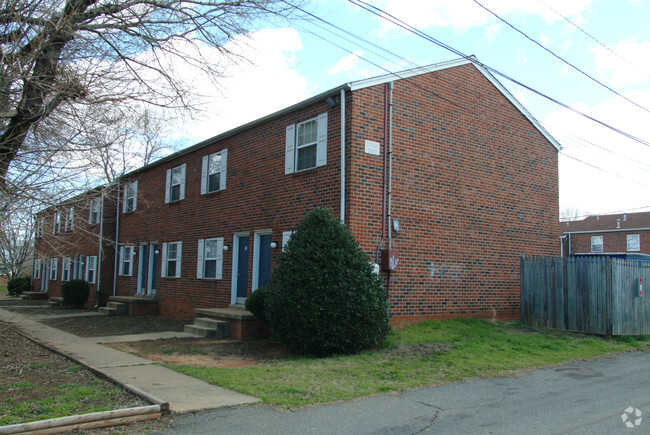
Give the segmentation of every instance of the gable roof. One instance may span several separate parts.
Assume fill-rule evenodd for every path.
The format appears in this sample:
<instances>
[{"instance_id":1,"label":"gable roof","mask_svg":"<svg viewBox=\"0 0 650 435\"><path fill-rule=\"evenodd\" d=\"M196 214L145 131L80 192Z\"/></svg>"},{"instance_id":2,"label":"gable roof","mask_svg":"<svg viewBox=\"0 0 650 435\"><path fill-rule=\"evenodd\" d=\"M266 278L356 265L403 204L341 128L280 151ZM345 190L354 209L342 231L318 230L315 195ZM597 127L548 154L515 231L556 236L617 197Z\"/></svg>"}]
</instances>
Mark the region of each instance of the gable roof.
<instances>
[{"instance_id":1,"label":"gable roof","mask_svg":"<svg viewBox=\"0 0 650 435\"><path fill-rule=\"evenodd\" d=\"M501 83L472 55L466 58L462 58L407 70L352 82L348 84L352 91L393 81L403 79L407 79L419 75L438 71L463 65L471 64L497 88L534 126L559 152L563 148L557 141L541 124Z\"/></svg>"},{"instance_id":2,"label":"gable roof","mask_svg":"<svg viewBox=\"0 0 650 435\"><path fill-rule=\"evenodd\" d=\"M650 212L641 212L637 213L626 213L606 215L600 215L590 216L582 220L562 223L562 230L564 234L575 233L594 233L624 231L650 230Z\"/></svg>"},{"instance_id":3,"label":"gable roof","mask_svg":"<svg viewBox=\"0 0 650 435\"><path fill-rule=\"evenodd\" d=\"M127 178L150 168L164 163L232 136L278 117L295 111L331 97L337 97L342 89L353 91L376 85L438 71L463 65L471 64L489 80L534 126L558 151L563 148L527 109L473 56L466 58L462 58L430 65L346 83L305 100L225 132L183 149L177 152L123 175L121 178Z\"/></svg>"}]
</instances>

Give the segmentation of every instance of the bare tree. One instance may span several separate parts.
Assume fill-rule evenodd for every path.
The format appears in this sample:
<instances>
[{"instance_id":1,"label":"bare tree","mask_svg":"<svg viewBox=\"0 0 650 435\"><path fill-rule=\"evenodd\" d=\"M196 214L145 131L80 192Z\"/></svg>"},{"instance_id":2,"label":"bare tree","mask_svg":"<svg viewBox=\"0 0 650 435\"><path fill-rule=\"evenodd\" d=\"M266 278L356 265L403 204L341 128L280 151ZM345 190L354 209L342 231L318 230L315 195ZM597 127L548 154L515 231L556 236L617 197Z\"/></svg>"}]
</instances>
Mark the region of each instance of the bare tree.
<instances>
[{"instance_id":1,"label":"bare tree","mask_svg":"<svg viewBox=\"0 0 650 435\"><path fill-rule=\"evenodd\" d=\"M271 16L288 17L294 10L290 1L274 0L0 0L0 188L13 195L23 181L41 177L42 165L53 174L70 163L66 159L56 160L57 153L69 150L71 140L83 131L81 127L89 105L119 108L125 113L134 105L140 109L144 103L160 107L192 109L194 100L191 90L175 77L174 70L182 63L190 63L215 80L219 75L218 66L205 61L202 55L204 48L215 48L229 55L223 45L235 36L245 33L259 19ZM14 173L9 171L18 159Z\"/></svg>"},{"instance_id":2,"label":"bare tree","mask_svg":"<svg viewBox=\"0 0 650 435\"><path fill-rule=\"evenodd\" d=\"M34 229L31 210L25 203L15 204L10 208L10 212L6 213L0 221L0 264L9 278L10 279L18 277L32 258Z\"/></svg>"},{"instance_id":3,"label":"bare tree","mask_svg":"<svg viewBox=\"0 0 650 435\"><path fill-rule=\"evenodd\" d=\"M589 216L589 212L581 212L578 208L574 208L568 207L560 211L560 221L563 222L579 220L588 216Z\"/></svg>"}]
</instances>

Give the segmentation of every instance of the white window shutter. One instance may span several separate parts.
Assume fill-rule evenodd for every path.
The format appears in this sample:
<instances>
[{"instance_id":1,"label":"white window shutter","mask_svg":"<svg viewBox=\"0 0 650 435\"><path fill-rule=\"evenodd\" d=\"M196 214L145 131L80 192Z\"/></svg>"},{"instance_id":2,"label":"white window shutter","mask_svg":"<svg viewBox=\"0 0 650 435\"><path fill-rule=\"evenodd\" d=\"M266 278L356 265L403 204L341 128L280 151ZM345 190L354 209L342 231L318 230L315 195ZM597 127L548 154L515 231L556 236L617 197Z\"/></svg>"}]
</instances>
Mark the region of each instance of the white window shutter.
<instances>
[{"instance_id":1,"label":"white window shutter","mask_svg":"<svg viewBox=\"0 0 650 435\"><path fill-rule=\"evenodd\" d=\"M227 159L228 151L229 150L225 149L221 152L221 162L220 183L220 190L224 190L226 189L226 185L227 163Z\"/></svg>"},{"instance_id":2,"label":"white window shutter","mask_svg":"<svg viewBox=\"0 0 650 435\"><path fill-rule=\"evenodd\" d=\"M169 203L170 201L171 180L171 169L168 169L166 173L165 195L165 203Z\"/></svg>"},{"instance_id":3,"label":"white window shutter","mask_svg":"<svg viewBox=\"0 0 650 435\"><path fill-rule=\"evenodd\" d=\"M178 242L177 245L177 259L176 274L175 278L180 278L181 276L181 270L182 250L182 242Z\"/></svg>"},{"instance_id":4,"label":"white window shutter","mask_svg":"<svg viewBox=\"0 0 650 435\"><path fill-rule=\"evenodd\" d=\"M202 160L201 179L201 192L200 190L201 195L203 195L207 193L207 182L208 168L208 164L209 156L203 156Z\"/></svg>"},{"instance_id":5,"label":"white window shutter","mask_svg":"<svg viewBox=\"0 0 650 435\"><path fill-rule=\"evenodd\" d=\"M92 224L93 205L93 200L90 200L89 203L89 210L88 223L91 224Z\"/></svg>"},{"instance_id":6,"label":"white window shutter","mask_svg":"<svg viewBox=\"0 0 650 435\"><path fill-rule=\"evenodd\" d=\"M123 208L122 212L125 213L127 212L127 205L128 195L129 185L127 182L124 186L124 189L122 193L123 197L122 199L123 201Z\"/></svg>"},{"instance_id":7,"label":"white window shutter","mask_svg":"<svg viewBox=\"0 0 650 435\"><path fill-rule=\"evenodd\" d=\"M128 276L132 276L133 274L133 268L135 253L135 249L136 248L132 247L130 249L131 258L129 264Z\"/></svg>"},{"instance_id":8,"label":"white window shutter","mask_svg":"<svg viewBox=\"0 0 650 435\"><path fill-rule=\"evenodd\" d=\"M204 262L203 264L204 254L204 239L199 239L198 242L197 263L197 279L202 279L203 277L203 268Z\"/></svg>"},{"instance_id":9,"label":"white window shutter","mask_svg":"<svg viewBox=\"0 0 650 435\"><path fill-rule=\"evenodd\" d=\"M133 210L134 212L137 208L137 200L138 186L138 182L137 179L134 183L133 181Z\"/></svg>"},{"instance_id":10,"label":"white window shutter","mask_svg":"<svg viewBox=\"0 0 650 435\"><path fill-rule=\"evenodd\" d=\"M318 127L317 150L317 166L321 166L326 165L327 161L327 137L328 117L327 112L318 116Z\"/></svg>"},{"instance_id":11,"label":"white window shutter","mask_svg":"<svg viewBox=\"0 0 650 435\"><path fill-rule=\"evenodd\" d=\"M161 272L161 277L166 277L167 273L167 243L163 243L162 246L162 251Z\"/></svg>"},{"instance_id":12,"label":"white window shutter","mask_svg":"<svg viewBox=\"0 0 650 435\"><path fill-rule=\"evenodd\" d=\"M125 247L123 246L121 247L120 248L120 257L119 262L118 273L121 277L122 276L124 275L124 269L123 271L124 263Z\"/></svg>"},{"instance_id":13,"label":"white window shutter","mask_svg":"<svg viewBox=\"0 0 650 435\"><path fill-rule=\"evenodd\" d=\"M294 172L295 154L295 124L287 126L286 130L285 151L285 174L289 174Z\"/></svg>"},{"instance_id":14,"label":"white window shutter","mask_svg":"<svg viewBox=\"0 0 650 435\"><path fill-rule=\"evenodd\" d=\"M282 233L282 249L284 252L285 247L287 244L293 233L293 231L286 231Z\"/></svg>"},{"instance_id":15,"label":"white window shutter","mask_svg":"<svg viewBox=\"0 0 650 435\"><path fill-rule=\"evenodd\" d=\"M54 258L53 261L53 272L54 270L53 276L53 280L55 280L57 279L58 265L58 258Z\"/></svg>"},{"instance_id":16,"label":"white window shutter","mask_svg":"<svg viewBox=\"0 0 650 435\"><path fill-rule=\"evenodd\" d=\"M73 207L69 209L70 217L70 225L69 229L72 230L74 227L74 207Z\"/></svg>"},{"instance_id":17,"label":"white window shutter","mask_svg":"<svg viewBox=\"0 0 650 435\"><path fill-rule=\"evenodd\" d=\"M217 241L217 248L216 271L216 279L222 279L223 254L223 250L224 240L223 238L218 238Z\"/></svg>"},{"instance_id":18,"label":"white window shutter","mask_svg":"<svg viewBox=\"0 0 650 435\"><path fill-rule=\"evenodd\" d=\"M185 198L185 190L186 170L186 164L181 165L181 177L180 194L179 199L182 200Z\"/></svg>"}]
</instances>

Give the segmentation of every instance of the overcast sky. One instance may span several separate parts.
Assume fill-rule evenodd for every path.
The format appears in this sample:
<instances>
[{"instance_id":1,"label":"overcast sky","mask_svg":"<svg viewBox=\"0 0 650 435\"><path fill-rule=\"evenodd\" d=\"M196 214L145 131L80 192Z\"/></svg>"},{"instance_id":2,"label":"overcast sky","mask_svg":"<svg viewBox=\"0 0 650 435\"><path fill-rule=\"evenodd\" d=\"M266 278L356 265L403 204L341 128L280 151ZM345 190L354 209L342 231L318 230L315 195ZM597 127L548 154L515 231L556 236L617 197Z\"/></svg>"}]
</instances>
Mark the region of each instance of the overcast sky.
<instances>
[{"instance_id":1,"label":"overcast sky","mask_svg":"<svg viewBox=\"0 0 650 435\"><path fill-rule=\"evenodd\" d=\"M379 0L370 3L461 52L477 56L480 61L546 95L639 139L650 141L650 0ZM215 135L347 82L423 65L455 59L457 55L380 18L346 0L322 0L305 4L306 9L327 22L399 55L395 57L321 21L265 24L247 38L232 44L230 48L243 55L249 62L229 62L214 54L213 59L224 66L225 76L217 87L186 70L187 77L200 89L206 103L202 118L185 122L178 130L188 145ZM650 148L565 109L504 79L497 77L556 138L564 148L560 156L560 209L573 208L587 214L650 209ZM553 53L546 51L510 27L509 23ZM501 17L503 22L480 6L477 1Z\"/></svg>"}]
</instances>

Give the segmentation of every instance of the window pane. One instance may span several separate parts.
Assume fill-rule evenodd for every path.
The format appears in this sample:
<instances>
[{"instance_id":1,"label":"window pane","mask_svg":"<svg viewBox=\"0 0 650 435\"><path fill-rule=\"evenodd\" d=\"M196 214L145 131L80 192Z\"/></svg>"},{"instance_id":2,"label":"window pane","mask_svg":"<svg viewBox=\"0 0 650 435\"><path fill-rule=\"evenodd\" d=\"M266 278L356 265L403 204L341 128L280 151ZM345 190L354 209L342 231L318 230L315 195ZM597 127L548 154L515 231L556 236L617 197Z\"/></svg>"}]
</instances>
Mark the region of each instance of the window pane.
<instances>
[{"instance_id":1,"label":"window pane","mask_svg":"<svg viewBox=\"0 0 650 435\"><path fill-rule=\"evenodd\" d=\"M317 141L317 120L313 120L302 124L299 124L298 129L297 141L297 145L300 146L307 144L312 143Z\"/></svg>"},{"instance_id":2,"label":"window pane","mask_svg":"<svg viewBox=\"0 0 650 435\"><path fill-rule=\"evenodd\" d=\"M175 260L177 255L177 247L176 243L169 243L168 245L167 258L170 260Z\"/></svg>"},{"instance_id":3,"label":"window pane","mask_svg":"<svg viewBox=\"0 0 650 435\"><path fill-rule=\"evenodd\" d=\"M205 261L204 272L204 277L207 278L216 278L216 260L207 260Z\"/></svg>"},{"instance_id":4,"label":"window pane","mask_svg":"<svg viewBox=\"0 0 650 435\"><path fill-rule=\"evenodd\" d=\"M181 167L177 167L172 170L172 184L178 184L182 183L183 180L182 179Z\"/></svg>"},{"instance_id":5,"label":"window pane","mask_svg":"<svg viewBox=\"0 0 650 435\"><path fill-rule=\"evenodd\" d=\"M176 275L176 260L170 260L172 261L168 261L167 272L167 276L170 277L175 277Z\"/></svg>"},{"instance_id":6,"label":"window pane","mask_svg":"<svg viewBox=\"0 0 650 435\"><path fill-rule=\"evenodd\" d=\"M211 154L209 158L209 174L213 174L217 173L221 171L221 155L219 154Z\"/></svg>"},{"instance_id":7,"label":"window pane","mask_svg":"<svg viewBox=\"0 0 650 435\"><path fill-rule=\"evenodd\" d=\"M220 188L220 173L215 173L217 174L213 174L209 175L208 180L208 190L209 192L218 191Z\"/></svg>"},{"instance_id":8,"label":"window pane","mask_svg":"<svg viewBox=\"0 0 650 435\"><path fill-rule=\"evenodd\" d=\"M205 241L205 259L216 259L217 255L217 240L214 239L210 239Z\"/></svg>"},{"instance_id":9,"label":"window pane","mask_svg":"<svg viewBox=\"0 0 650 435\"><path fill-rule=\"evenodd\" d=\"M312 168L316 166L316 144L308 147L298 149L297 170L301 170L309 168Z\"/></svg>"},{"instance_id":10,"label":"window pane","mask_svg":"<svg viewBox=\"0 0 650 435\"><path fill-rule=\"evenodd\" d=\"M171 199L172 201L176 201L180 199L180 185L175 185L171 187Z\"/></svg>"}]
</instances>

